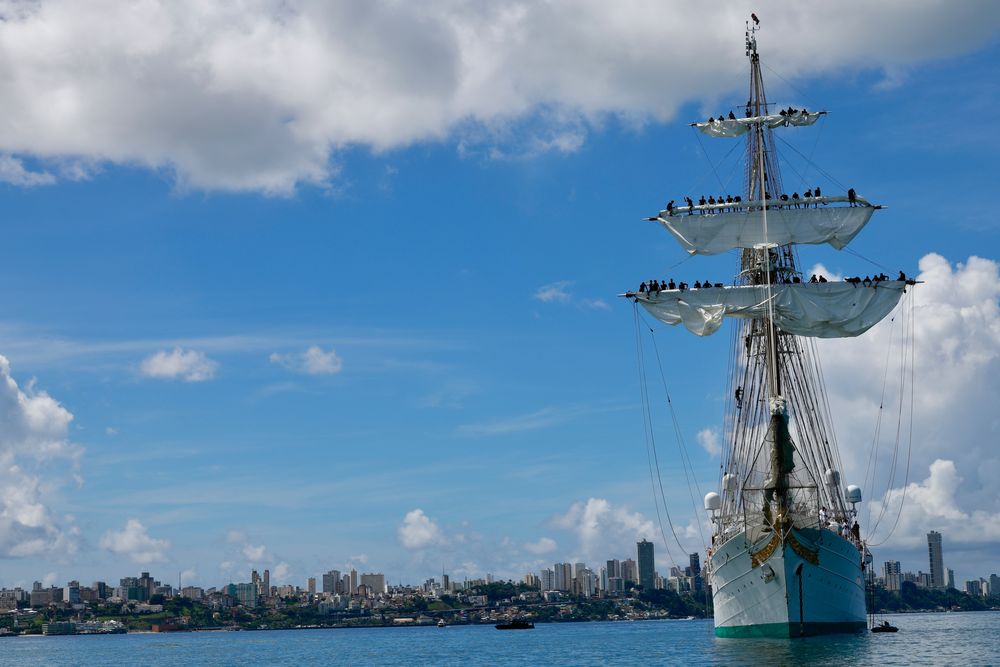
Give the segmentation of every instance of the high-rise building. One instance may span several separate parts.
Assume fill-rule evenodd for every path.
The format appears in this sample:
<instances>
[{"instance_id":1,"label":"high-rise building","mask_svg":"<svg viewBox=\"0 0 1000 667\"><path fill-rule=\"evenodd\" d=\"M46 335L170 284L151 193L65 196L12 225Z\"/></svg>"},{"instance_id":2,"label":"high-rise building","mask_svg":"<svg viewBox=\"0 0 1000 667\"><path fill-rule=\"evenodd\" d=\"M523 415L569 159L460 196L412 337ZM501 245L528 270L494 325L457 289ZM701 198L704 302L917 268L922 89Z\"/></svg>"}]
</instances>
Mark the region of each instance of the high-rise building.
<instances>
[{"instance_id":1,"label":"high-rise building","mask_svg":"<svg viewBox=\"0 0 1000 667\"><path fill-rule=\"evenodd\" d=\"M989 579L990 596L1000 596L1000 577L996 574L991 574Z\"/></svg>"},{"instance_id":2,"label":"high-rise building","mask_svg":"<svg viewBox=\"0 0 1000 667\"><path fill-rule=\"evenodd\" d=\"M609 578L620 577L621 575L620 564L618 560L608 560L606 565L607 571L607 575Z\"/></svg>"},{"instance_id":3,"label":"high-rise building","mask_svg":"<svg viewBox=\"0 0 1000 667\"><path fill-rule=\"evenodd\" d=\"M635 561L631 559L627 559L621 562L621 577L627 585L631 584L635 585L638 581L638 576L637 565Z\"/></svg>"},{"instance_id":4,"label":"high-rise building","mask_svg":"<svg viewBox=\"0 0 1000 667\"><path fill-rule=\"evenodd\" d=\"M695 577L700 576L701 572L700 563L700 557L698 553L689 554L689 567L691 571L691 576Z\"/></svg>"},{"instance_id":5,"label":"high-rise building","mask_svg":"<svg viewBox=\"0 0 1000 667\"><path fill-rule=\"evenodd\" d=\"M955 587L954 570L950 568L946 570L947 575L946 576L946 588L950 589L954 589Z\"/></svg>"},{"instance_id":6,"label":"high-rise building","mask_svg":"<svg viewBox=\"0 0 1000 667\"><path fill-rule=\"evenodd\" d=\"M351 589L351 578L349 574L344 574L341 579L340 589L339 587L338 593L349 596Z\"/></svg>"},{"instance_id":7,"label":"high-rise building","mask_svg":"<svg viewBox=\"0 0 1000 667\"><path fill-rule=\"evenodd\" d=\"M369 593L374 595L387 593L384 574L380 573L366 573L360 575L360 583L367 587Z\"/></svg>"},{"instance_id":8,"label":"high-rise building","mask_svg":"<svg viewBox=\"0 0 1000 667\"><path fill-rule=\"evenodd\" d=\"M572 565L569 563L556 563L554 567L554 590L567 592L572 590L572 583L573 579L572 572Z\"/></svg>"},{"instance_id":9,"label":"high-rise building","mask_svg":"<svg viewBox=\"0 0 1000 667\"><path fill-rule=\"evenodd\" d=\"M307 581L308 594L311 598L316 595L316 577L311 577Z\"/></svg>"},{"instance_id":10,"label":"high-rise building","mask_svg":"<svg viewBox=\"0 0 1000 667\"><path fill-rule=\"evenodd\" d=\"M235 596L239 603L246 607L256 607L258 595L259 585L254 582L249 583L241 583L235 585Z\"/></svg>"},{"instance_id":11,"label":"high-rise building","mask_svg":"<svg viewBox=\"0 0 1000 667\"><path fill-rule=\"evenodd\" d=\"M885 589L888 591L899 592L901 585L901 566L899 561L885 561L883 568L883 577Z\"/></svg>"},{"instance_id":12,"label":"high-rise building","mask_svg":"<svg viewBox=\"0 0 1000 667\"><path fill-rule=\"evenodd\" d=\"M71 604L75 604L80 603L80 586L78 581L70 581L64 589L63 598L64 601Z\"/></svg>"},{"instance_id":13,"label":"high-rise building","mask_svg":"<svg viewBox=\"0 0 1000 667\"><path fill-rule=\"evenodd\" d=\"M637 546L638 580L644 591L652 591L655 587L654 544L644 539L636 544Z\"/></svg>"},{"instance_id":14,"label":"high-rise building","mask_svg":"<svg viewBox=\"0 0 1000 667\"><path fill-rule=\"evenodd\" d=\"M352 568L350 575L350 594L353 595L357 594L358 584L359 586L358 574L356 570Z\"/></svg>"},{"instance_id":15,"label":"high-rise building","mask_svg":"<svg viewBox=\"0 0 1000 667\"><path fill-rule=\"evenodd\" d=\"M540 581L540 591L549 591L556 590L555 585L555 570L547 568L542 570L539 577Z\"/></svg>"},{"instance_id":16,"label":"high-rise building","mask_svg":"<svg viewBox=\"0 0 1000 667\"><path fill-rule=\"evenodd\" d=\"M337 585L341 578L341 573L337 570L331 570L322 576L322 592L332 594L337 594Z\"/></svg>"},{"instance_id":17,"label":"high-rise building","mask_svg":"<svg viewBox=\"0 0 1000 667\"><path fill-rule=\"evenodd\" d=\"M263 597L268 598L270 597L270 576L269 569L265 569L263 577Z\"/></svg>"},{"instance_id":18,"label":"high-rise building","mask_svg":"<svg viewBox=\"0 0 1000 667\"><path fill-rule=\"evenodd\" d=\"M941 534L932 530L927 534L930 572L929 583L930 588L940 589L945 587L945 574L943 565L942 542Z\"/></svg>"}]
</instances>

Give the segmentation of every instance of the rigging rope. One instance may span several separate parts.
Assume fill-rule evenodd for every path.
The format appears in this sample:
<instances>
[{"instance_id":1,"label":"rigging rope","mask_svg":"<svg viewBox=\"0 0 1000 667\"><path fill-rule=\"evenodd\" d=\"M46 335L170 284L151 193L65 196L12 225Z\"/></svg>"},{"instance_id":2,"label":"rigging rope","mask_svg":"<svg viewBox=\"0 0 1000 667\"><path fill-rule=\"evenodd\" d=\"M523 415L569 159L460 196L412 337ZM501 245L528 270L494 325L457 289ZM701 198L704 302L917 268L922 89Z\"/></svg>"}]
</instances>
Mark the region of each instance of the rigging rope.
<instances>
[{"instance_id":1,"label":"rigging rope","mask_svg":"<svg viewBox=\"0 0 1000 667\"><path fill-rule=\"evenodd\" d=\"M898 526L908 488L912 450L915 376L915 333L914 329L915 321L914 315L915 309L915 297L911 296L906 303L909 308L909 361L910 365L909 384L910 399L909 404L908 436L904 482L902 489L899 506L892 526L884 538L880 541L869 545L876 547L886 543L895 531ZM888 502L888 498L883 499L883 506Z\"/></svg>"},{"instance_id":2,"label":"rigging rope","mask_svg":"<svg viewBox=\"0 0 1000 667\"><path fill-rule=\"evenodd\" d=\"M653 330L650 326L649 331L660 373L661 379L674 428L675 436L681 456L682 468L684 472L695 518L704 549L708 549L697 504L692 493L692 480L700 498L703 495L694 472L679 423L674 408L667 385L661 359L659 353ZM687 472L690 468L690 476Z\"/></svg>"},{"instance_id":3,"label":"rigging rope","mask_svg":"<svg viewBox=\"0 0 1000 667\"><path fill-rule=\"evenodd\" d=\"M673 566L677 567L677 563L673 556L663 525L660 506L662 500L663 508L671 533L682 555L687 553L677 537L666 503L656 453L651 413L649 406L648 391L641 337L640 320L637 303L633 303L637 361L637 369L639 374L641 403L643 408L643 420L647 459L650 475L651 488L661 537L668 556ZM659 480L659 499L657 495L657 484L654 480L654 461L655 463L655 480Z\"/></svg>"}]
</instances>

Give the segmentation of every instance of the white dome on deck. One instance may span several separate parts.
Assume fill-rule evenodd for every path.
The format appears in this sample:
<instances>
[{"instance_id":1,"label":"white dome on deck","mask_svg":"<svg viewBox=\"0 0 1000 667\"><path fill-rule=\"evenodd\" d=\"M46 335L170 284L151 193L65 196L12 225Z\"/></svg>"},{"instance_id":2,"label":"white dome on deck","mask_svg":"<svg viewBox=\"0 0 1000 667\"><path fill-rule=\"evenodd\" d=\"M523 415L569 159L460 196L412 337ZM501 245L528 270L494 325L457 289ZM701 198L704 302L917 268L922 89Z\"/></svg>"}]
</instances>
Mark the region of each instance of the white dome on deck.
<instances>
[{"instance_id":1,"label":"white dome on deck","mask_svg":"<svg viewBox=\"0 0 1000 667\"><path fill-rule=\"evenodd\" d=\"M721 509L721 498L719 494L715 492L708 492L704 498L704 505L706 510L713 511Z\"/></svg>"}]
</instances>

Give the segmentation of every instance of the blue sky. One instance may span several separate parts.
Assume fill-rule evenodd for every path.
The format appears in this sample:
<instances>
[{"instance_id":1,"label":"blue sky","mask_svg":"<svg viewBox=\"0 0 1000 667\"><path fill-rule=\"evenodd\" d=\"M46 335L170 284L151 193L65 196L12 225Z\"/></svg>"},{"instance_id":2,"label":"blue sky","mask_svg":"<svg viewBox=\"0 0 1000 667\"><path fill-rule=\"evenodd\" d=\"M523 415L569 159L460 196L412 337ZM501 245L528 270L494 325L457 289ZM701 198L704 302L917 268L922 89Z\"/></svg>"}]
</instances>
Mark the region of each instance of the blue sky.
<instances>
[{"instance_id":1,"label":"blue sky","mask_svg":"<svg viewBox=\"0 0 1000 667\"><path fill-rule=\"evenodd\" d=\"M46 432L58 451L41 453L32 437L5 446L6 492L33 487L23 506L44 507L46 519L3 524L2 586L42 579L114 580L140 569L208 586L248 577L249 567L270 568L291 584L347 564L411 582L437 574L518 576L551 561L634 556L634 539L654 535L655 516L643 443L631 305L615 297L648 277L729 280L735 256L689 260L660 228L641 220L671 199L719 193L713 163L733 194L741 188L731 143L698 138L686 123L738 107L745 94L739 27L714 38L735 70L731 78L649 102L639 93L620 106L593 101L575 89L509 101L494 113L461 106L456 119L386 131L399 118L356 120L350 132L299 141L288 151L325 155L321 169L252 162L283 138L255 146L252 102L229 136L218 127L181 125L189 144L143 142L177 117L122 125L124 138L101 143L102 123L68 113L52 121L93 139L65 143L15 136L16 111L0 137L7 162L0 197L5 223L0 350L22 392L7 416ZM887 206L851 246L860 256L823 248L802 248L803 262L839 273L916 272L920 259L937 252L947 279L980 287L967 295L978 326L930 327L919 378L963 377L962 391L984 399L996 396L996 270L1000 237L990 203L998 141L989 124L997 103L995 28L976 26L974 40L947 33L940 53L920 54L889 44L862 66L846 53L819 60L815 72L762 50L771 101L832 111L816 128L789 130L779 147L788 191L819 185L831 195L843 184ZM1000 470L1000 459L967 459L918 415L912 469L918 510L875 558L900 557L908 569L925 568L921 535L933 526L944 532L946 561L961 580L1000 568L1000 507L982 470ZM728 335L700 341L679 330L657 330L668 381L702 492L713 488L719 462L699 446L699 431L721 427ZM846 407L863 392L836 370L883 356L885 348L851 340L860 347L820 347L835 383L831 390L846 457L866 457L873 414ZM657 413L657 436L672 515L683 527L693 516L667 414ZM951 425L953 438L995 444L998 425L982 411ZM63 432L33 414L30 401L48 395L74 417ZM683 62L635 64L644 88L660 65L665 80L685 83ZM937 459L953 461L961 482L937 479L928 468ZM26 55L5 67L28 78L34 65ZM48 19L73 22L72 10L53 2ZM212 163L204 137L218 138L224 158ZM267 185L265 176L279 169L292 187ZM948 300L918 302L929 319ZM979 535L958 535L959 525L980 525ZM688 531L684 547L701 549L696 532ZM959 513L933 513L939 498ZM795 150L808 155L835 181L802 160ZM714 56L707 47L691 55L700 61ZM18 44L14 26L0 38ZM660 571L671 563L661 548Z\"/></svg>"}]
</instances>

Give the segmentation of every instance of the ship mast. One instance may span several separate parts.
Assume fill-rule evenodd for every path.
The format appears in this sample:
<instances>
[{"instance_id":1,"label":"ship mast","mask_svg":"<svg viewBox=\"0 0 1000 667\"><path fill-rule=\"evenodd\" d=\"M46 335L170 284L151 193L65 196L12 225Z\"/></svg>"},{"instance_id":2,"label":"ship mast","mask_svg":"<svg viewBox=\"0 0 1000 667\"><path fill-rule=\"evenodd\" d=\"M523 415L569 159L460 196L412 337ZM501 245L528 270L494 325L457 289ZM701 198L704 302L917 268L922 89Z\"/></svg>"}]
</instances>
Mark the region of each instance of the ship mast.
<instances>
[{"instance_id":1,"label":"ship mast","mask_svg":"<svg viewBox=\"0 0 1000 667\"><path fill-rule=\"evenodd\" d=\"M766 523L774 526L783 522L787 515L788 474L794 466L792 458L793 447L788 427L787 413L781 389L781 358L778 352L778 330L774 323L773 301L774 297L773 283L778 279L779 269L792 270L790 248L786 247L781 254L786 256L786 266L779 267L779 249L769 242L767 221L768 203L772 192L780 192L781 185L773 147L773 138L764 121L769 112L755 35L757 28L756 20L753 26L747 23L746 38L746 54L750 61L750 92L746 110L747 117L759 119L748 134L748 156L747 187L748 201L760 201L763 242L758 247L745 249L742 263L743 273L755 284L762 285L763 297L767 304L766 317L753 319L751 326L758 340L762 340L766 389L765 404L767 408L768 424L766 439L769 475L764 484L764 497L762 509ZM777 523L770 509L773 500L777 503Z\"/></svg>"},{"instance_id":2,"label":"ship mast","mask_svg":"<svg viewBox=\"0 0 1000 667\"><path fill-rule=\"evenodd\" d=\"M831 516L846 517L848 510L840 477L841 463L814 338L840 338L861 335L891 312L905 291L906 281L883 278L871 285L825 280L806 281L796 267L796 244L828 244L838 249L846 247L879 207L849 191L846 195L820 195L819 186L788 198L783 192L774 132L815 124L826 112L791 108L778 112L769 109L756 40L758 20L746 26L745 47L750 66L749 93L742 118L734 114L691 124L700 132L714 138L746 140L746 165L743 198L722 198L676 207L673 200L657 216L649 218L667 230L692 255L713 255L739 248L740 268L733 285L658 286L628 294L656 318L669 325L681 325L700 337L718 331L724 318L734 318L729 391L734 400L726 402L727 442L720 471L718 529L723 535L744 527L757 530L816 525L820 506Z\"/></svg>"}]
</instances>

